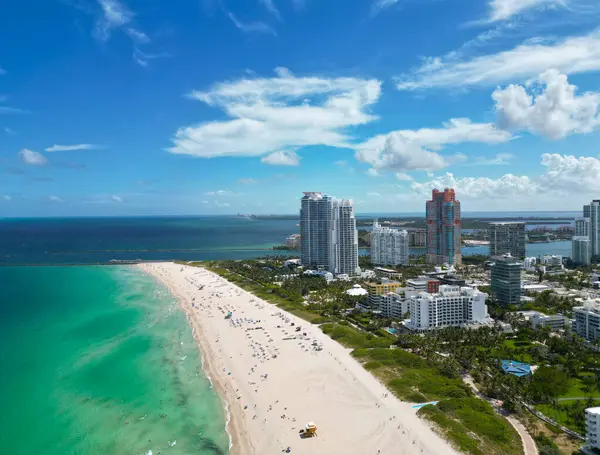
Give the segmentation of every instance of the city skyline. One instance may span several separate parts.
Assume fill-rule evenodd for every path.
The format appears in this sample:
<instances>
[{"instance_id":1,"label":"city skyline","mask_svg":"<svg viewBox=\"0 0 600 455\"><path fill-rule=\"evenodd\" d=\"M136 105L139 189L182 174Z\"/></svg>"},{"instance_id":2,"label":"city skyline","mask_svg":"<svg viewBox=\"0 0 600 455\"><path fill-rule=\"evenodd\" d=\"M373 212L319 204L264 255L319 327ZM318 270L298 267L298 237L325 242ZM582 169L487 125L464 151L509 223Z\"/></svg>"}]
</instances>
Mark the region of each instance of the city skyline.
<instances>
[{"instance_id":1,"label":"city skyline","mask_svg":"<svg viewBox=\"0 0 600 455\"><path fill-rule=\"evenodd\" d=\"M422 213L422 201L434 187L455 187L467 212L488 211L574 210L600 195L600 163L597 146L600 135L600 34L597 28L600 6L596 0L538 0L534 1L484 0L480 2L359 0L343 4L310 0L163 2L132 0L36 0L10 3L0 21L0 82L0 217L64 216L181 215L295 213L299 194L307 188L328 188L330 193L354 200L356 213Z\"/></svg>"}]
</instances>

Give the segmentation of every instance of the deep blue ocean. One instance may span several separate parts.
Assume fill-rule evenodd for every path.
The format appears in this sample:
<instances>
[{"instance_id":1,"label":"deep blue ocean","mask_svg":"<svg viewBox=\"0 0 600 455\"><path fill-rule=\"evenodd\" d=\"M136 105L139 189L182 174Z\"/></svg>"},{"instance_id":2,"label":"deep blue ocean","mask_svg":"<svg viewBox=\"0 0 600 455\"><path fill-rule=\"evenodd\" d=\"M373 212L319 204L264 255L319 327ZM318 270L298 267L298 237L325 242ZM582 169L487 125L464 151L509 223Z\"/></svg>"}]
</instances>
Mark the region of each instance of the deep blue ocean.
<instances>
[{"instance_id":1,"label":"deep blue ocean","mask_svg":"<svg viewBox=\"0 0 600 455\"><path fill-rule=\"evenodd\" d=\"M0 265L93 264L106 263L112 260L193 260L239 259L263 256L270 254L298 254L271 250L274 245L282 244L288 235L299 232L298 220L255 220L234 216L190 217L83 218L15 219L0 219ZM553 254L570 255L571 246L569 241L528 245L528 255ZM568 223L577 214L573 212L504 213L498 211L493 215L500 218L515 217L553 216ZM463 255L486 254L488 247L463 248ZM415 249L412 254L421 254L423 250ZM491 214L478 214L483 217Z\"/></svg>"}]
</instances>

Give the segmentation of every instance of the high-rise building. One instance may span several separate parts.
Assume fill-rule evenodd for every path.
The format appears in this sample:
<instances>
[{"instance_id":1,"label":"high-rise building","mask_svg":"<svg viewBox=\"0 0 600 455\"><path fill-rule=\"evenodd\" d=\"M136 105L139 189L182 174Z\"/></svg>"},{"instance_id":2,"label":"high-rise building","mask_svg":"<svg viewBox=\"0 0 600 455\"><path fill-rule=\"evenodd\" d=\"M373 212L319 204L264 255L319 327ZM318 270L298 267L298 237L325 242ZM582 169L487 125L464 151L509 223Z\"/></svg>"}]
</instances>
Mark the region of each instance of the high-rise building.
<instances>
[{"instance_id":1,"label":"high-rise building","mask_svg":"<svg viewBox=\"0 0 600 455\"><path fill-rule=\"evenodd\" d=\"M575 322L573 327L575 332L576 333L583 338L591 342L600 337L600 303L597 301L592 300L584 302L583 306L575 307L573 309L573 318Z\"/></svg>"},{"instance_id":2,"label":"high-rise building","mask_svg":"<svg viewBox=\"0 0 600 455\"><path fill-rule=\"evenodd\" d=\"M591 256L600 256L600 200L594 200L588 205L583 205L583 218L589 220L589 227L588 225L591 250Z\"/></svg>"},{"instance_id":3,"label":"high-rise building","mask_svg":"<svg viewBox=\"0 0 600 455\"><path fill-rule=\"evenodd\" d=\"M522 291L521 286L521 273L522 263L508 253L501 256L493 257L494 264L491 268L491 286L492 292L499 303L503 305L520 304L521 295Z\"/></svg>"},{"instance_id":4,"label":"high-rise building","mask_svg":"<svg viewBox=\"0 0 600 455\"><path fill-rule=\"evenodd\" d=\"M332 206L333 208L332 212L333 218L331 236L330 272L337 274L357 275L361 273L358 263L358 238L353 203L349 200L333 200Z\"/></svg>"},{"instance_id":5,"label":"high-rise building","mask_svg":"<svg viewBox=\"0 0 600 455\"><path fill-rule=\"evenodd\" d=\"M589 237L585 236L574 236L572 239L572 260L574 264L579 265L591 265L591 243Z\"/></svg>"},{"instance_id":6,"label":"high-rise building","mask_svg":"<svg viewBox=\"0 0 600 455\"><path fill-rule=\"evenodd\" d=\"M331 250L331 234L333 219L332 213L333 209L332 198L322 193L312 192L305 192L304 196L301 200L300 221L300 230L301 262L304 267L319 269L329 269L331 262L330 258Z\"/></svg>"},{"instance_id":7,"label":"high-rise building","mask_svg":"<svg viewBox=\"0 0 600 455\"><path fill-rule=\"evenodd\" d=\"M409 261L409 233L405 230L400 230L382 226L375 220L371 234L371 263L381 265L408 265Z\"/></svg>"},{"instance_id":8,"label":"high-rise building","mask_svg":"<svg viewBox=\"0 0 600 455\"><path fill-rule=\"evenodd\" d=\"M352 201L346 200L336 200L326 194L315 192L306 192L301 200L300 221L300 240L301 262L304 267L316 269L324 269L335 274L342 274L355 275L361 273L358 264L358 238Z\"/></svg>"},{"instance_id":9,"label":"high-rise building","mask_svg":"<svg viewBox=\"0 0 600 455\"><path fill-rule=\"evenodd\" d=\"M447 188L442 192L436 189L432 190L432 200L426 202L427 241L426 244L428 262L434 264L461 264L461 248L460 203L455 197L455 190Z\"/></svg>"},{"instance_id":10,"label":"high-rise building","mask_svg":"<svg viewBox=\"0 0 600 455\"><path fill-rule=\"evenodd\" d=\"M600 407L596 407L592 408L588 408L585 410L586 418L586 441L588 448L596 451L592 453L599 453L597 452L600 448ZM586 451L583 453L589 453L591 452Z\"/></svg>"},{"instance_id":11,"label":"high-rise building","mask_svg":"<svg viewBox=\"0 0 600 455\"><path fill-rule=\"evenodd\" d=\"M487 295L473 288L444 285L439 287L439 291L435 293L420 292L408 298L408 307L410 314L410 322L406 324L407 328L417 331L425 331L438 328L460 326L470 324L491 322L487 311L486 300Z\"/></svg>"},{"instance_id":12,"label":"high-rise building","mask_svg":"<svg viewBox=\"0 0 600 455\"><path fill-rule=\"evenodd\" d=\"M519 222L490 222L489 227L490 256L498 256L508 253L517 258L524 258L526 254L525 233L525 223Z\"/></svg>"}]
</instances>

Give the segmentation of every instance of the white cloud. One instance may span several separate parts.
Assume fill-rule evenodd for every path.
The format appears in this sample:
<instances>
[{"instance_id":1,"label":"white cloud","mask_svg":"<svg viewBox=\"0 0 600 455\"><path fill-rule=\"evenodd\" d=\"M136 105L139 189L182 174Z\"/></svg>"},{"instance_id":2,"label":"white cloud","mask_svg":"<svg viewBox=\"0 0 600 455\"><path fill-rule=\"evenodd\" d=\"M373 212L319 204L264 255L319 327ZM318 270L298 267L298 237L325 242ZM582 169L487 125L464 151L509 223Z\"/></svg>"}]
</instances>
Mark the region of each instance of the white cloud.
<instances>
[{"instance_id":1,"label":"white cloud","mask_svg":"<svg viewBox=\"0 0 600 455\"><path fill-rule=\"evenodd\" d=\"M132 27L130 27L125 30L125 31L130 37L134 42L141 44L149 43L151 41L148 35L143 32Z\"/></svg>"},{"instance_id":2,"label":"white cloud","mask_svg":"<svg viewBox=\"0 0 600 455\"><path fill-rule=\"evenodd\" d=\"M534 77L550 69L554 69L567 74L576 74L600 70L600 30L596 30L589 34L552 41L535 38L523 43L512 49L493 54L479 56L466 60L436 57L427 59L421 66L409 74L402 75L397 82L397 89L402 90L413 90L429 88L462 87L481 85L491 85Z\"/></svg>"},{"instance_id":3,"label":"white cloud","mask_svg":"<svg viewBox=\"0 0 600 455\"><path fill-rule=\"evenodd\" d=\"M424 128L417 130L401 130L373 137L365 142L356 146L356 159L369 164L376 170L389 170L398 172L420 170L430 171L440 169L452 163L464 160L464 155L457 155L445 158L436 152L448 145L470 142L490 144L495 144L508 141L512 137L510 133L496 129L492 123L473 123L468 119L452 119L443 124L443 128Z\"/></svg>"},{"instance_id":4,"label":"white cloud","mask_svg":"<svg viewBox=\"0 0 600 455\"><path fill-rule=\"evenodd\" d=\"M232 13L228 11L228 16L237 28L246 33L251 33L253 32L266 34L270 34L274 36L278 36L274 29L267 24L261 21L258 21L245 23L241 21Z\"/></svg>"},{"instance_id":5,"label":"white cloud","mask_svg":"<svg viewBox=\"0 0 600 455\"><path fill-rule=\"evenodd\" d=\"M8 127L5 127L4 129L5 133L11 135L15 135L16 133L15 131Z\"/></svg>"},{"instance_id":6,"label":"white cloud","mask_svg":"<svg viewBox=\"0 0 600 455\"><path fill-rule=\"evenodd\" d=\"M385 9L389 8L399 3L400 0L375 0L372 5L371 10L371 14L374 15Z\"/></svg>"},{"instance_id":7,"label":"white cloud","mask_svg":"<svg viewBox=\"0 0 600 455\"><path fill-rule=\"evenodd\" d=\"M270 154L262 158L261 162L271 165L286 166L299 166L299 156L293 151L278 151Z\"/></svg>"},{"instance_id":8,"label":"white cloud","mask_svg":"<svg viewBox=\"0 0 600 455\"><path fill-rule=\"evenodd\" d=\"M51 202L60 203L64 202L64 200L57 196L53 195L52 195L48 197L48 200Z\"/></svg>"},{"instance_id":9,"label":"white cloud","mask_svg":"<svg viewBox=\"0 0 600 455\"><path fill-rule=\"evenodd\" d=\"M112 195L111 198L111 199L113 202L122 203L123 201L123 200L120 196L116 195Z\"/></svg>"},{"instance_id":10,"label":"white cloud","mask_svg":"<svg viewBox=\"0 0 600 455\"><path fill-rule=\"evenodd\" d=\"M51 147L45 149L46 152L67 151L87 150L100 148L100 146L92 144L77 144L73 145L54 145Z\"/></svg>"},{"instance_id":11,"label":"white cloud","mask_svg":"<svg viewBox=\"0 0 600 455\"><path fill-rule=\"evenodd\" d=\"M223 203L219 202L215 202L215 204L219 207L223 208L230 207L231 205L230 203L224 202Z\"/></svg>"},{"instance_id":12,"label":"white cloud","mask_svg":"<svg viewBox=\"0 0 600 455\"><path fill-rule=\"evenodd\" d=\"M234 195L234 193L228 190L215 190L217 191L212 191L205 193L205 195L210 196L229 196Z\"/></svg>"},{"instance_id":13,"label":"white cloud","mask_svg":"<svg viewBox=\"0 0 600 455\"><path fill-rule=\"evenodd\" d=\"M541 74L538 80L540 90L534 89L529 94L527 88L520 85L511 85L503 89L498 88L492 93L498 118L498 123L500 127L516 131L526 131L553 139L560 139L574 133L589 133L600 126L600 93L586 93L576 96L577 87L568 83L567 75L561 74L554 69Z\"/></svg>"},{"instance_id":14,"label":"white cloud","mask_svg":"<svg viewBox=\"0 0 600 455\"><path fill-rule=\"evenodd\" d=\"M485 201L494 200L497 208L521 207L524 203L530 208L540 207L540 199L544 199L555 208L557 203L562 200L571 204L574 196L591 197L600 191L600 159L589 157L579 157L555 154L542 154L541 163L545 170L541 175L535 177L507 174L495 179L484 177L471 177L457 178L453 173L447 173L425 182L413 182L411 187L414 192L422 196L427 196L433 188L440 188L451 187L456 190L458 199L472 200L470 204L480 203L478 209L486 208Z\"/></svg>"},{"instance_id":15,"label":"white cloud","mask_svg":"<svg viewBox=\"0 0 600 455\"><path fill-rule=\"evenodd\" d=\"M239 180L238 178L238 183L243 184L247 184L249 185L258 183L257 182L257 181L251 178L240 178Z\"/></svg>"},{"instance_id":16,"label":"white cloud","mask_svg":"<svg viewBox=\"0 0 600 455\"><path fill-rule=\"evenodd\" d=\"M366 174L371 177L378 177L380 175L378 171L376 169L372 168L371 168L366 171Z\"/></svg>"},{"instance_id":17,"label":"white cloud","mask_svg":"<svg viewBox=\"0 0 600 455\"><path fill-rule=\"evenodd\" d=\"M41 154L37 152L24 148L19 153L21 160L26 164L31 165L42 166L48 163L48 159Z\"/></svg>"},{"instance_id":18,"label":"white cloud","mask_svg":"<svg viewBox=\"0 0 600 455\"><path fill-rule=\"evenodd\" d=\"M566 6L568 0L490 0L489 4L490 12L488 21L493 22L506 20L527 10L534 9L550 8L560 6Z\"/></svg>"},{"instance_id":19,"label":"white cloud","mask_svg":"<svg viewBox=\"0 0 600 455\"><path fill-rule=\"evenodd\" d=\"M272 14L279 20L283 19L282 18L280 13L274 2L274 0L259 0L262 5Z\"/></svg>"},{"instance_id":20,"label":"white cloud","mask_svg":"<svg viewBox=\"0 0 600 455\"><path fill-rule=\"evenodd\" d=\"M409 174L401 172L397 172L395 175L398 180L403 181L413 181L414 179Z\"/></svg>"},{"instance_id":21,"label":"white cloud","mask_svg":"<svg viewBox=\"0 0 600 455\"><path fill-rule=\"evenodd\" d=\"M376 102L380 95L380 81L352 78L296 77L284 68L276 68L276 77L244 79L216 84L208 92L195 91L190 94L191 98L223 109L232 120L208 122L179 129L173 140L175 145L167 151L177 154L185 154L203 157L226 156L259 156L281 150L311 145L323 145L346 148L352 139L346 134L349 127L365 124L377 119L367 112L368 107Z\"/></svg>"},{"instance_id":22,"label":"white cloud","mask_svg":"<svg viewBox=\"0 0 600 455\"><path fill-rule=\"evenodd\" d=\"M139 65L145 68L149 65L150 61L157 59L164 58L171 58L173 55L169 53L160 53L154 54L143 52L135 46L132 57L134 61Z\"/></svg>"},{"instance_id":23,"label":"white cloud","mask_svg":"<svg viewBox=\"0 0 600 455\"><path fill-rule=\"evenodd\" d=\"M98 21L94 30L94 36L101 41L107 41L110 37L112 30L120 28L133 20L133 13L123 4L116 0L97 0L102 10L102 16Z\"/></svg>"},{"instance_id":24,"label":"white cloud","mask_svg":"<svg viewBox=\"0 0 600 455\"><path fill-rule=\"evenodd\" d=\"M12 200L12 197L8 195L3 195L2 198L3 200L8 202Z\"/></svg>"}]
</instances>

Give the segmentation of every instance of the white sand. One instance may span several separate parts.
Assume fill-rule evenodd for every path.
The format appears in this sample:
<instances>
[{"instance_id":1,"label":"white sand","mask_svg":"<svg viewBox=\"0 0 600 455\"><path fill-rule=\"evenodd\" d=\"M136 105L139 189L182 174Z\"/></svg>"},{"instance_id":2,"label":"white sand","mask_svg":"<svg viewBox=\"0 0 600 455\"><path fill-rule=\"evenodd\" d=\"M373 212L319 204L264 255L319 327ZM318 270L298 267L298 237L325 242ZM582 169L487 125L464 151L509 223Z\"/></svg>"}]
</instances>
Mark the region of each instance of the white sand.
<instances>
[{"instance_id":1,"label":"white sand","mask_svg":"<svg viewBox=\"0 0 600 455\"><path fill-rule=\"evenodd\" d=\"M225 400L231 415L228 430L232 437L232 454L256 455L280 454L288 446L294 455L359 455L382 454L388 455L419 454L444 455L457 453L424 422L418 418L411 404L399 401L381 383L350 356L348 350L331 339L314 326L261 300L205 269L168 263L140 264L142 269L162 280L179 299L188 316L203 354L203 365L217 390ZM314 421L318 428L318 437L301 439L298 432L307 421ZM233 314L232 319L224 319L230 310ZM323 348L316 351L312 342ZM288 337L299 337L291 340L283 340ZM301 332L294 331L300 325Z\"/></svg>"}]
</instances>

